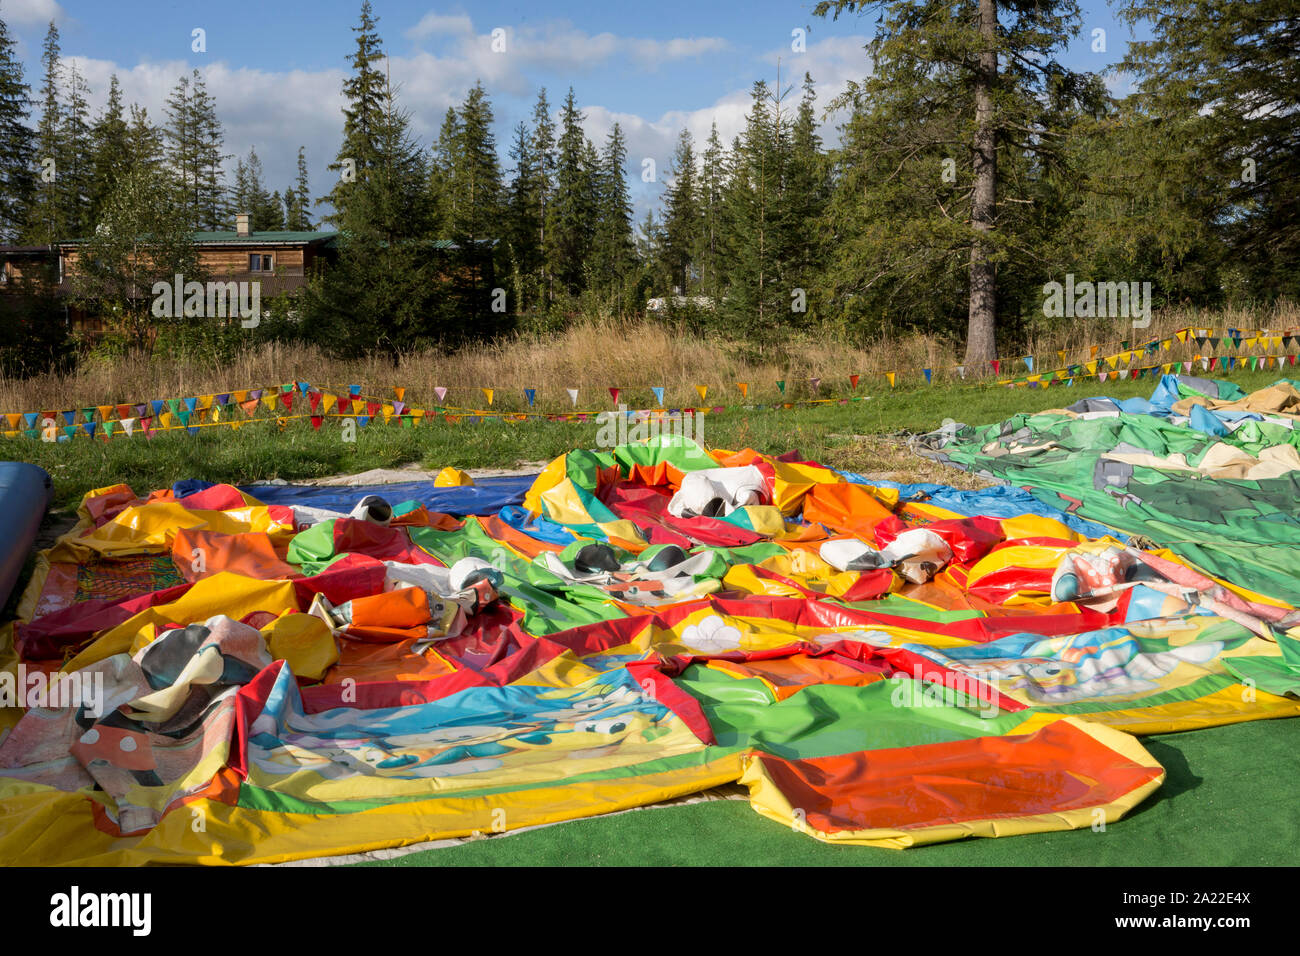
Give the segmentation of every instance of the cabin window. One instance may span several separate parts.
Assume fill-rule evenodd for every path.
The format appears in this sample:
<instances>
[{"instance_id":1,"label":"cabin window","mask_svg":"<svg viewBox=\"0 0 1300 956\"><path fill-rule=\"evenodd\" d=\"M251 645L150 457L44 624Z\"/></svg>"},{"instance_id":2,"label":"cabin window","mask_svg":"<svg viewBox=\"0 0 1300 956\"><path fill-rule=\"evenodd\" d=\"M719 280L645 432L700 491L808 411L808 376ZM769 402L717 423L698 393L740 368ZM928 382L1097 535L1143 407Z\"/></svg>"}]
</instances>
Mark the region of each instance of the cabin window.
<instances>
[{"instance_id":1,"label":"cabin window","mask_svg":"<svg viewBox=\"0 0 1300 956\"><path fill-rule=\"evenodd\" d=\"M249 272L262 272L269 273L273 272L273 258L270 254L265 255L259 254L249 254Z\"/></svg>"}]
</instances>

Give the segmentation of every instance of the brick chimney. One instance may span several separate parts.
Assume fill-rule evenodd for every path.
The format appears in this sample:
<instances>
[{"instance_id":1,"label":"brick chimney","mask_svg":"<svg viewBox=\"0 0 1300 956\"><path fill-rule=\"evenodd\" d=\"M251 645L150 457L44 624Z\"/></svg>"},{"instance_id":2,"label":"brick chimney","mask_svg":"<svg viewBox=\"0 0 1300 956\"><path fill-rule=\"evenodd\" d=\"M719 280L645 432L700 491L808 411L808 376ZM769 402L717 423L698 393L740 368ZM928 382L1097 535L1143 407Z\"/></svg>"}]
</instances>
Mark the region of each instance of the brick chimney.
<instances>
[{"instance_id":1,"label":"brick chimney","mask_svg":"<svg viewBox=\"0 0 1300 956\"><path fill-rule=\"evenodd\" d=\"M250 214L245 213L243 214L238 214L236 218L236 232L238 237L248 237L250 234Z\"/></svg>"}]
</instances>

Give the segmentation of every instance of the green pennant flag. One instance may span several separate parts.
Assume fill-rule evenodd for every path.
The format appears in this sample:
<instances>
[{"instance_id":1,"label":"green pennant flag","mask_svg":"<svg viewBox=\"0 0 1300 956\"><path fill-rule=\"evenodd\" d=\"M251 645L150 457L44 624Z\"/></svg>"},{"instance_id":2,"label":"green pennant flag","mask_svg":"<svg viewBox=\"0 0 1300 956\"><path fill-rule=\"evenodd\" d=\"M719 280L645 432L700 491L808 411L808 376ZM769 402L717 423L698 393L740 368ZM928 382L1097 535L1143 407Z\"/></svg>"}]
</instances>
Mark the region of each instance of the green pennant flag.
<instances>
[{"instance_id":1,"label":"green pennant flag","mask_svg":"<svg viewBox=\"0 0 1300 956\"><path fill-rule=\"evenodd\" d=\"M777 385L781 393L781 394L785 394L786 382L783 380L778 380Z\"/></svg>"}]
</instances>

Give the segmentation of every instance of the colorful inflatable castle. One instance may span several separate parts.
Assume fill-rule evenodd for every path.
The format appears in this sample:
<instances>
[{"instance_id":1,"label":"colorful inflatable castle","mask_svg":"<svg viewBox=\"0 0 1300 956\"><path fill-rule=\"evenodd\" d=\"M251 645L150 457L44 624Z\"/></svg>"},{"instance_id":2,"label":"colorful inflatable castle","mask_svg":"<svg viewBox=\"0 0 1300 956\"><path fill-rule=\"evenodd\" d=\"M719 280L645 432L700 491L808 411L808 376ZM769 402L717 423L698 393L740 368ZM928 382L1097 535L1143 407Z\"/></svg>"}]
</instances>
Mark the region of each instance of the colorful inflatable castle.
<instances>
[{"instance_id":1,"label":"colorful inflatable castle","mask_svg":"<svg viewBox=\"0 0 1300 956\"><path fill-rule=\"evenodd\" d=\"M1295 484L1289 512L1269 510L1282 478L1214 476L1198 452L1248 430L1276 443L1294 408L1238 419L1202 390L1201 413L1101 407L1027 418L981 431L951 427L927 438L926 453L1026 484L1051 462L1035 491L1007 485L971 492L870 481L791 456L704 448L681 436L561 456L536 476L361 488L184 484L142 495L121 484L86 495L77 527L40 556L9 636L0 778L0 862L7 864L265 863L343 854L547 824L648 805L738 782L759 814L825 842L896 848L974 836L995 837L1114 823L1160 787L1165 771L1140 743L1141 735L1300 714L1295 565L1268 556L1293 552Z\"/></svg>"}]
</instances>

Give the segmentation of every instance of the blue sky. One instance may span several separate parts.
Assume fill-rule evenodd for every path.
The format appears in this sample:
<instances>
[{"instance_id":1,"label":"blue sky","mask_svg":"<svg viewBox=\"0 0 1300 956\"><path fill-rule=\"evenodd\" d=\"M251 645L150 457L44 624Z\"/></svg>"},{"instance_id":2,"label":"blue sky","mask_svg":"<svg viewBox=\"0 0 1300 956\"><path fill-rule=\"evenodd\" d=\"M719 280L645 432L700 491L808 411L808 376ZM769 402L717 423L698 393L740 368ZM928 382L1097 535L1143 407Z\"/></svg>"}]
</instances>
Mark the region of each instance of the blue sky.
<instances>
[{"instance_id":1,"label":"blue sky","mask_svg":"<svg viewBox=\"0 0 1300 956\"><path fill-rule=\"evenodd\" d=\"M849 14L836 22L813 18L807 0L753 0L715 3L657 0L618 3L570 0L517 3L477 0L473 4L371 0L403 106L412 113L415 132L428 145L449 105L458 104L476 79L482 80L495 108L498 144L503 157L514 125L530 115L538 87L545 85L555 108L571 84L587 119L587 134L600 144L614 121L621 123L629 141L629 176L639 217L656 202L678 132L685 126L702 142L714 120L726 142L740 130L754 79L775 80L778 57L783 77L796 82L811 71L823 106L868 68L863 47L874 21ZM230 4L184 0L0 0L0 15L15 36L33 94L41 82L40 48L49 19L59 26L63 55L74 60L91 85L93 111L102 106L111 73L118 73L127 100L140 102L160 121L163 101L183 71L202 69L225 127L227 152L242 156L254 145L265 167L269 190L290 185L298 146L306 146L314 193L327 192L326 167L336 154L341 128L342 86L361 0ZM1130 33L1103 0L1083 0L1083 28L1063 59L1073 69L1100 71L1122 58ZM654 159L659 175L655 183L641 182L645 158ZM1092 52L1092 29L1106 30L1106 52ZM792 30L807 30L804 52L792 52ZM191 50L195 28L206 31L206 53ZM505 51L491 49L495 29L504 31ZM829 117L824 137L835 138L836 118Z\"/></svg>"}]
</instances>

